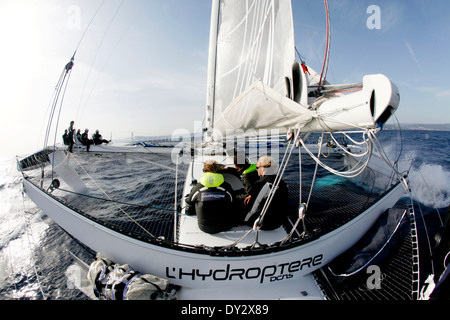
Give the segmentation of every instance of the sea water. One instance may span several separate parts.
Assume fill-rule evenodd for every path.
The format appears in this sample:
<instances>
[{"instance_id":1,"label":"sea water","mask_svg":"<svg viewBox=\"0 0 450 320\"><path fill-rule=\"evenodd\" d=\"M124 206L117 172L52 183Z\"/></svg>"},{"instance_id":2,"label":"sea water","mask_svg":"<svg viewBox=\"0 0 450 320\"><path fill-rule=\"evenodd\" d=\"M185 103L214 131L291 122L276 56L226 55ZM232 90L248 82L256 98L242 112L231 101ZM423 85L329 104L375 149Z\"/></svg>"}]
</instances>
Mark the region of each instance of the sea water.
<instances>
[{"instance_id":1,"label":"sea water","mask_svg":"<svg viewBox=\"0 0 450 320\"><path fill-rule=\"evenodd\" d=\"M55 223L42 213L28 197L22 193L21 177L16 168L16 158L0 159L0 299L29 299L33 300L52 299L88 299L85 295L75 288L66 277L67 271L73 261L69 251L88 260L92 255L76 241L58 227ZM417 212L423 219L418 218L419 236L423 243L433 246L433 236L445 216L450 205L450 132L430 131L402 131L401 135L394 131L385 130L378 135L387 152L395 162L396 157L414 159L409 177L409 181ZM334 181L321 181L325 184L334 183ZM139 179L139 174L136 175L133 179ZM429 229L427 234L425 227Z\"/></svg>"}]
</instances>

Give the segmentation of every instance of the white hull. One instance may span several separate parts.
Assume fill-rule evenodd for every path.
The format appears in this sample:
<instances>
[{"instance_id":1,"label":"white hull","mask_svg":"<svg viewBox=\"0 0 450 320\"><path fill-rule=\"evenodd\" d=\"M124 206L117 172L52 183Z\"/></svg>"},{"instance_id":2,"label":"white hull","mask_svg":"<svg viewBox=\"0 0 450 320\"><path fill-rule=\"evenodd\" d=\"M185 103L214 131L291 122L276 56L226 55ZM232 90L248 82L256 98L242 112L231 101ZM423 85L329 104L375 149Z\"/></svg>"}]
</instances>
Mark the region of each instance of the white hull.
<instances>
[{"instance_id":1,"label":"white hull","mask_svg":"<svg viewBox=\"0 0 450 320\"><path fill-rule=\"evenodd\" d=\"M167 279L172 283L181 287L179 294L180 299L236 299L253 299L247 292L258 292L258 298L270 299L287 298L306 298L298 292L306 292L307 298L322 299L323 297L318 289L312 285L312 272L324 266L349 248L361 238L385 210L393 206L402 194L403 190L400 184L368 210L341 227L315 240L300 246L276 252L236 257L216 256L149 243L129 237L99 224L81 215L45 193L24 178L24 189L27 194L46 214L71 235L89 247L119 264L129 264L141 272L148 273ZM297 288L286 296L288 287ZM249 291L236 290L242 287L248 288Z\"/></svg>"}]
</instances>

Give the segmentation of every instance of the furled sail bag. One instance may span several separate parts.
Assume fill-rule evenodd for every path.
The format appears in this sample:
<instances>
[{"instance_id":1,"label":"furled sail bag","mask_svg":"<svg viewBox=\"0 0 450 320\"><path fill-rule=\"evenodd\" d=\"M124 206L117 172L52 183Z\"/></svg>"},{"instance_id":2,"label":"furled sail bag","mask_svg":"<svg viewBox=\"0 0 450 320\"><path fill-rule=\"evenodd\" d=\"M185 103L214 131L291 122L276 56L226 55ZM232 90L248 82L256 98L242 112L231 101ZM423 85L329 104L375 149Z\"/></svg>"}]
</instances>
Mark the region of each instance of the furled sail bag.
<instances>
[{"instance_id":1,"label":"furled sail bag","mask_svg":"<svg viewBox=\"0 0 450 320\"><path fill-rule=\"evenodd\" d=\"M91 265L88 274L88 280L94 289L94 293L100 300L172 300L176 298L176 292L174 286L170 285L168 280L147 274L142 274L134 270L128 265L121 265L115 264L110 260L102 257L98 255L96 260Z\"/></svg>"}]
</instances>

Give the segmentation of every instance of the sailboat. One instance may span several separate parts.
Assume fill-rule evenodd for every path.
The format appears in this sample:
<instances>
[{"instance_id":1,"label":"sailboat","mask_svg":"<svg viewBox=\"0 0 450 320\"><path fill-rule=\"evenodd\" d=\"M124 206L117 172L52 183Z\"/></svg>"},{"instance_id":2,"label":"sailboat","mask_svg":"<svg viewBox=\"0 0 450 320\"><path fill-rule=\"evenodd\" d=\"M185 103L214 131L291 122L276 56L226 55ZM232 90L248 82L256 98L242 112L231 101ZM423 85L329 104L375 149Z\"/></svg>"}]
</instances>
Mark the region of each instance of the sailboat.
<instances>
[{"instance_id":1,"label":"sailboat","mask_svg":"<svg viewBox=\"0 0 450 320\"><path fill-rule=\"evenodd\" d=\"M303 61L296 61L291 1L285 0L212 0L212 7L204 135L202 140L187 139L173 148L170 155L148 155L119 152L99 157L93 154L70 153L50 147L17 161L23 176L23 187L27 196L65 231L85 246L117 265L128 265L141 274L149 274L175 286L177 299L325 299L330 298L319 281L318 273L349 249L356 245L383 214L388 214L408 190L407 171L390 161L376 136L398 107L400 98L398 89L385 75L366 75L359 84L333 85L325 80L329 46L322 72L316 72ZM285 136L285 145L280 148L263 148L255 154L246 154L254 164L260 155L270 154L278 163L276 180L264 199L267 209L281 179L285 180L289 190L289 210L286 221L276 230L265 230L258 222L251 226L240 225L216 234L205 233L199 228L197 216L186 214L186 196L201 178L205 161L214 160L225 168L233 168L235 152L246 152L245 142L248 137L264 137L269 140L272 135ZM342 147L343 158L325 158L320 147L326 138ZM242 182L236 176L224 173L224 179L236 190L242 189ZM340 144L338 136L342 136L359 146L358 153ZM306 141L312 135L319 136L318 150L309 150ZM258 220L264 222L264 208ZM237 150L240 142L244 142L243 150ZM405 209L406 217L413 215Z\"/></svg>"}]
</instances>

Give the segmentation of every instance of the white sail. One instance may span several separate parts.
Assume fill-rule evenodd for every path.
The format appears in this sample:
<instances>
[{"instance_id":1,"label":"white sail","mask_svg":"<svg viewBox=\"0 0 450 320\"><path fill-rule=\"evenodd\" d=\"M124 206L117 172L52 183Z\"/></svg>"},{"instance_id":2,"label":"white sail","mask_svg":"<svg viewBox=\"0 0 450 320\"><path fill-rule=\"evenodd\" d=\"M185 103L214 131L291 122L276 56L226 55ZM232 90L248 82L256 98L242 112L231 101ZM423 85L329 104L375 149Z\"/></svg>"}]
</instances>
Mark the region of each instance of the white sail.
<instances>
[{"instance_id":1,"label":"white sail","mask_svg":"<svg viewBox=\"0 0 450 320\"><path fill-rule=\"evenodd\" d=\"M259 0L247 1L225 0L220 2L220 21L217 40L217 57L209 63L216 63L215 89L213 107L213 128L225 133L226 129L231 127L237 130L242 130L274 126L266 121L278 116L280 110L282 115L290 111L288 106L285 111L275 107L280 104L276 101L267 102L266 97L263 91L267 88L275 92L275 100L285 97L287 93L285 82L285 77L290 77L292 65L295 60L294 34L290 0ZM254 124L254 115L257 108L265 108L258 114L262 114L260 121ZM238 99L244 95L252 100L250 104L246 99ZM271 114L265 113L266 109L271 110Z\"/></svg>"},{"instance_id":2,"label":"white sail","mask_svg":"<svg viewBox=\"0 0 450 320\"><path fill-rule=\"evenodd\" d=\"M267 130L274 129L281 133L288 132L290 128L300 129L304 132L338 130L360 128L373 128L386 121L397 109L399 101L398 88L382 75L369 75L364 77L363 85L360 92L347 95L336 93L331 89L324 90L321 83L319 94L309 98L308 93L318 89L319 79L317 74L312 70L305 72L295 60L295 47L291 1L287 0L215 0L213 8L209 64L207 106L208 135L213 136L216 141L231 135L252 135L263 129Z\"/></svg>"}]
</instances>

